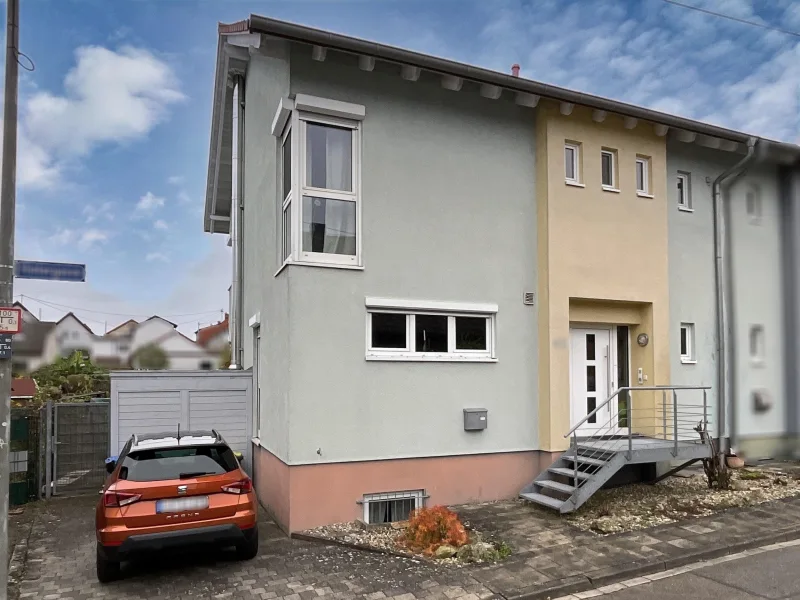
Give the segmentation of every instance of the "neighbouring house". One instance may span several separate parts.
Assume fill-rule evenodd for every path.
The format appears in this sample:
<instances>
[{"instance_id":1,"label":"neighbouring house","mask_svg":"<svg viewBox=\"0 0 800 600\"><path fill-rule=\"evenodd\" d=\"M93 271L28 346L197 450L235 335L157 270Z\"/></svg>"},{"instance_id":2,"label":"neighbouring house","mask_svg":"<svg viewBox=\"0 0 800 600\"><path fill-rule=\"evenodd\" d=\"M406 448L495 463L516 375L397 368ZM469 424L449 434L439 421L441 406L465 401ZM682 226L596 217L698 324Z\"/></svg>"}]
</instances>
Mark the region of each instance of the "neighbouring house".
<instances>
[{"instance_id":1,"label":"neighbouring house","mask_svg":"<svg viewBox=\"0 0 800 600\"><path fill-rule=\"evenodd\" d=\"M403 519L416 506L493 500L519 495L567 513L626 464L669 462L709 454L693 427L706 421L710 435L751 456L779 456L797 444L800 340L800 147L526 79L465 64L254 15L219 30L204 229L232 237L234 275L231 296L232 364L253 370L253 472L258 495L284 529L293 531L338 521Z\"/></svg>"},{"instance_id":2,"label":"neighbouring house","mask_svg":"<svg viewBox=\"0 0 800 600\"><path fill-rule=\"evenodd\" d=\"M198 329L196 333L196 342L209 351L219 355L230 345L229 326L229 316L226 312L224 319L217 323Z\"/></svg>"},{"instance_id":3,"label":"neighbouring house","mask_svg":"<svg viewBox=\"0 0 800 600\"><path fill-rule=\"evenodd\" d=\"M15 302L13 306L22 310L22 331L12 337L12 372L19 375L32 372L42 364L45 344L48 334L56 324L49 322L41 321L20 302Z\"/></svg>"},{"instance_id":4,"label":"neighbouring house","mask_svg":"<svg viewBox=\"0 0 800 600\"><path fill-rule=\"evenodd\" d=\"M45 364L54 362L57 358L70 355L76 351L80 351L88 357L91 357L96 336L89 327L70 311L56 322L46 338L42 357Z\"/></svg>"},{"instance_id":5,"label":"neighbouring house","mask_svg":"<svg viewBox=\"0 0 800 600\"><path fill-rule=\"evenodd\" d=\"M21 377L22 378L13 378L11 382L11 387L10 398L12 402L23 403L32 400L36 393L37 389L37 385L33 379Z\"/></svg>"},{"instance_id":6,"label":"neighbouring house","mask_svg":"<svg viewBox=\"0 0 800 600\"><path fill-rule=\"evenodd\" d=\"M179 332L176 324L157 316L153 316L132 328L129 338L128 356L132 365L136 368L136 353L146 346L153 345L160 347L165 353L171 370L188 370L195 369L208 370L216 368L219 362L219 357Z\"/></svg>"}]
</instances>

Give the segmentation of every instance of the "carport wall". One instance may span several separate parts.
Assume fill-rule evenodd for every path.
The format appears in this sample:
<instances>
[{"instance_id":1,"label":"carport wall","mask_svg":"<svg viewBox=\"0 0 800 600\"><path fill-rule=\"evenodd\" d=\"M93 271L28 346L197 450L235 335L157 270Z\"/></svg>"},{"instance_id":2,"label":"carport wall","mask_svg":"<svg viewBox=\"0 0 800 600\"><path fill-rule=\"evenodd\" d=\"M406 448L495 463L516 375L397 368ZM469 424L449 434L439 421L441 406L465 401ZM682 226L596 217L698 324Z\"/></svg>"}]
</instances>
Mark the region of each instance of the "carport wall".
<instances>
[{"instance_id":1,"label":"carport wall","mask_svg":"<svg viewBox=\"0 0 800 600\"><path fill-rule=\"evenodd\" d=\"M536 216L534 172L534 110L514 105L513 98L485 99L467 82L459 93L443 90L438 79L424 73L416 83L400 78L400 67L378 63L372 73L358 70L357 58L329 51L324 63L311 60L311 47L294 45L285 59L275 47L271 56L252 55L247 75L246 128L244 317L260 327L261 423L255 445L255 476L259 497L285 529L294 530L363 517L360 501L364 494L424 490L428 504L447 504L512 497L551 461L551 454L539 452L537 417L537 307L523 304L524 293L536 291ZM363 105L361 182L363 270L288 265L279 271L276 184L277 140L269 134L280 96L299 93ZM379 361L365 360L366 298L496 304L496 361L486 363ZM462 409L476 407L488 409L488 428L481 432L464 432ZM245 328L245 368L253 365L252 328Z\"/></svg>"}]
</instances>

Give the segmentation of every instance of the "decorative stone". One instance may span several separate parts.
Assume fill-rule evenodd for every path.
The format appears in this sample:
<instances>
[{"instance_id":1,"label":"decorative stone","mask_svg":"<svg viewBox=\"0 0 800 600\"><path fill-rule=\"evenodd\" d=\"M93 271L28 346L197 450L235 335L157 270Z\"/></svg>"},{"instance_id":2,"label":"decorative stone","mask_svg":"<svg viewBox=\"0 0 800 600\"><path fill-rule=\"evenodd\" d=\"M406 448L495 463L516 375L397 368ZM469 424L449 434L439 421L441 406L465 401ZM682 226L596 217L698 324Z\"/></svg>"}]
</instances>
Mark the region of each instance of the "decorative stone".
<instances>
[{"instance_id":1,"label":"decorative stone","mask_svg":"<svg viewBox=\"0 0 800 600\"><path fill-rule=\"evenodd\" d=\"M434 554L435 558L443 559L448 558L455 556L459 549L447 544L443 544L437 548Z\"/></svg>"},{"instance_id":2,"label":"decorative stone","mask_svg":"<svg viewBox=\"0 0 800 600\"><path fill-rule=\"evenodd\" d=\"M727 456L726 459L727 466L732 469L740 469L745 466L745 462L743 458L736 456Z\"/></svg>"}]
</instances>

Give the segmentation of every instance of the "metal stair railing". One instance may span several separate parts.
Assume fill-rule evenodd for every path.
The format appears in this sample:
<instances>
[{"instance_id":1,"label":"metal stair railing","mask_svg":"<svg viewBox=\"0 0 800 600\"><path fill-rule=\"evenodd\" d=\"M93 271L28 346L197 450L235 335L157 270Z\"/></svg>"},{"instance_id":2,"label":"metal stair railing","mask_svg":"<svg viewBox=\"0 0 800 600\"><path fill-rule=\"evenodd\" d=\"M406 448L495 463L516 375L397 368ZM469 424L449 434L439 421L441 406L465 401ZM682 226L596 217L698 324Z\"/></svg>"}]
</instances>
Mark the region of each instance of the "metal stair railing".
<instances>
[{"instance_id":1,"label":"metal stair railing","mask_svg":"<svg viewBox=\"0 0 800 600\"><path fill-rule=\"evenodd\" d=\"M678 456L679 443L687 443L706 444L708 428L709 424L707 403L709 386L666 385L662 386L628 386L620 387L565 434L565 438L572 436L571 444L574 454L574 486L577 491L589 478L578 479L580 458L601 459L604 464L600 465L587 464L591 471L583 471L589 475L596 473L608 463L619 450L620 430L627 429L627 460L631 460L633 453L634 437L645 436L671 443L673 456ZM616 410L610 410L610 418L584 439L592 444L583 448L584 454L579 454L579 442L578 429L588 422L625 391L624 404L625 410L624 425L620 425L621 420L620 402L616 402ZM662 392L662 399L659 416L659 407L633 407L633 391ZM690 404L679 409L678 391L702 391L702 407ZM671 392L671 405L667 401L667 392ZM635 414L638 419L634 432L634 418ZM649 437L646 431L652 427L653 431Z\"/></svg>"}]
</instances>

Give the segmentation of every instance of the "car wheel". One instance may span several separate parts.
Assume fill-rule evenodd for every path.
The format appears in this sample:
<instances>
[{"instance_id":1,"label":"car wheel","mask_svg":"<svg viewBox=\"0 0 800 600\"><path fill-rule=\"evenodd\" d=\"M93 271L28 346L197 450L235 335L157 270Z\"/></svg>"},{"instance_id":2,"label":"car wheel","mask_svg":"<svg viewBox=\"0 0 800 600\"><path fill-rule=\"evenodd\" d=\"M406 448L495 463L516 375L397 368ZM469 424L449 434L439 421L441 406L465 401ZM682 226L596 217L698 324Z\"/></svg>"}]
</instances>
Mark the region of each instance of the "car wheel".
<instances>
[{"instance_id":1,"label":"car wheel","mask_svg":"<svg viewBox=\"0 0 800 600\"><path fill-rule=\"evenodd\" d=\"M255 558L258 552L258 530L256 526L252 532L252 534L241 543L236 546L237 555L240 560L249 560Z\"/></svg>"},{"instance_id":2,"label":"car wheel","mask_svg":"<svg viewBox=\"0 0 800 600\"><path fill-rule=\"evenodd\" d=\"M103 554L98 544L96 555L96 570L98 582L107 583L118 579L120 575L120 562L109 561Z\"/></svg>"}]
</instances>

